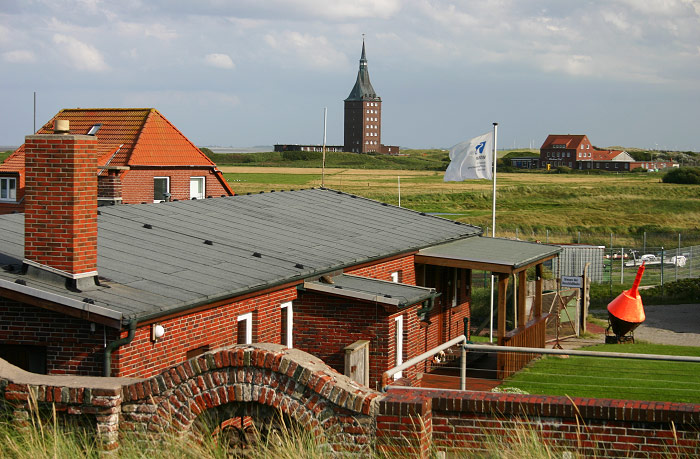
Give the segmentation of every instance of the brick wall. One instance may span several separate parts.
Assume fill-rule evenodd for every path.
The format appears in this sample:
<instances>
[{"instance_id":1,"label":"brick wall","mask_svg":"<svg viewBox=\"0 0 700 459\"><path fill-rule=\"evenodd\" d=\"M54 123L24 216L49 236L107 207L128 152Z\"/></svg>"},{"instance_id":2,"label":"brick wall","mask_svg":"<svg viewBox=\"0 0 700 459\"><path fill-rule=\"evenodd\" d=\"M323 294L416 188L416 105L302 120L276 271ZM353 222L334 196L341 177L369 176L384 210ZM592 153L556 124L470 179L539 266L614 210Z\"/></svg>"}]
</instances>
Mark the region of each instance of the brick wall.
<instances>
[{"instance_id":1,"label":"brick wall","mask_svg":"<svg viewBox=\"0 0 700 459\"><path fill-rule=\"evenodd\" d=\"M47 364L47 374L73 374L101 376L103 368L104 341L110 342L116 339L117 331L95 323L95 332L91 331L90 322L82 319L73 318L56 312L0 298L0 344L37 346L46 348Z\"/></svg>"},{"instance_id":2,"label":"brick wall","mask_svg":"<svg viewBox=\"0 0 700 459\"><path fill-rule=\"evenodd\" d=\"M124 204L152 203L154 194L153 177L170 177L170 187L171 199L190 200L190 177L205 177L205 196L218 197L229 194L223 187L217 177L212 173L211 168L204 167L198 168L194 167L179 169L175 168L169 169L137 169L133 168L122 175L123 199Z\"/></svg>"},{"instance_id":3,"label":"brick wall","mask_svg":"<svg viewBox=\"0 0 700 459\"><path fill-rule=\"evenodd\" d=\"M399 272L399 282L412 285L416 285L416 275L414 261L414 254L409 255L404 255L378 263L365 265L364 266L349 268L343 272L350 274L378 279L382 280L391 281L391 273L395 272Z\"/></svg>"},{"instance_id":4,"label":"brick wall","mask_svg":"<svg viewBox=\"0 0 700 459\"><path fill-rule=\"evenodd\" d=\"M392 389L381 402L377 423L377 437L399 439L400 445L415 452L425 447L425 440L414 426L422 419L431 429L431 440L434 450L457 450L484 451L493 440L517 441L516 429L527 433L534 432L544 443L574 451L585 457L646 457L666 454L672 457L696 457L700 452L700 405L679 403L577 398L458 391L416 390L410 389Z\"/></svg>"},{"instance_id":5,"label":"brick wall","mask_svg":"<svg viewBox=\"0 0 700 459\"><path fill-rule=\"evenodd\" d=\"M296 298L297 293L295 286L255 297L192 313L158 321L165 329L165 336L154 343L151 339L151 325L139 326L131 343L118 349L113 355L112 366L112 375L124 377L148 377L160 373L164 368L184 362L188 351L208 345L210 349L236 344L238 329L238 316L253 312L252 342L281 343L281 316L280 305ZM126 337L128 332L124 331L121 337Z\"/></svg>"},{"instance_id":6,"label":"brick wall","mask_svg":"<svg viewBox=\"0 0 700 459\"><path fill-rule=\"evenodd\" d=\"M0 362L0 404L18 425L29 425L30 392L41 406L74 416L94 416L97 435L105 449L117 448L118 431L150 432L154 435L172 430L187 431L201 413L229 404L278 409L314 434L325 430L332 448L353 451L362 450L376 438L378 449L410 456L426 456L432 451L482 453L492 441L517 442L517 428L526 434L533 433L543 442L558 448L566 448L581 457L696 457L700 454L700 404L578 398L403 388L392 388L384 395L360 386L335 372L318 359L294 349L288 350L279 345L258 344L218 350L174 366L149 379L135 382L116 378L64 378L30 375ZM251 417L264 410L250 410Z\"/></svg>"}]
</instances>

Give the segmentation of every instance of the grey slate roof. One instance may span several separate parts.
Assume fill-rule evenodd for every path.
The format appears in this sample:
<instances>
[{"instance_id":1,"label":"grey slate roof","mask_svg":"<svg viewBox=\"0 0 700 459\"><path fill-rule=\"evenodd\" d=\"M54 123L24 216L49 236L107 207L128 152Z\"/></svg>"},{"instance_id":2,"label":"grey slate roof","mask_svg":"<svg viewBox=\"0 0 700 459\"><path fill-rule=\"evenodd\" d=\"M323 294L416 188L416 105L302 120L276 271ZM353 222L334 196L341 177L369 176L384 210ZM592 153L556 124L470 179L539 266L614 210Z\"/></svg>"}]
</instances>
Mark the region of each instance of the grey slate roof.
<instances>
[{"instance_id":1,"label":"grey slate roof","mask_svg":"<svg viewBox=\"0 0 700 459\"><path fill-rule=\"evenodd\" d=\"M30 287L82 301L88 297L97 306L122 313L124 318L146 319L324 273L453 240L481 234L479 228L331 190L309 189L303 190L164 203L101 207L98 219L98 272L105 286L90 291L74 292L17 273L0 270L0 279L13 283L20 278ZM22 265L24 240L23 214L0 215L0 265Z\"/></svg>"},{"instance_id":2,"label":"grey slate roof","mask_svg":"<svg viewBox=\"0 0 700 459\"><path fill-rule=\"evenodd\" d=\"M561 252L561 247L530 242L500 238L480 237L451 242L427 248L420 250L418 255L435 259L439 258L465 261L473 263L480 263L498 265L512 269L517 269Z\"/></svg>"},{"instance_id":3,"label":"grey slate roof","mask_svg":"<svg viewBox=\"0 0 700 459\"><path fill-rule=\"evenodd\" d=\"M305 282L303 287L307 290L339 297L351 298L402 308L413 305L433 297L436 291L432 288L423 287L346 274L342 274L332 277L333 284L325 283L321 280Z\"/></svg>"},{"instance_id":4,"label":"grey slate roof","mask_svg":"<svg viewBox=\"0 0 700 459\"><path fill-rule=\"evenodd\" d=\"M376 100L380 100L371 84L367 65L367 61L365 51L365 45L363 40L362 53L356 82L351 92L346 101Z\"/></svg>"}]
</instances>

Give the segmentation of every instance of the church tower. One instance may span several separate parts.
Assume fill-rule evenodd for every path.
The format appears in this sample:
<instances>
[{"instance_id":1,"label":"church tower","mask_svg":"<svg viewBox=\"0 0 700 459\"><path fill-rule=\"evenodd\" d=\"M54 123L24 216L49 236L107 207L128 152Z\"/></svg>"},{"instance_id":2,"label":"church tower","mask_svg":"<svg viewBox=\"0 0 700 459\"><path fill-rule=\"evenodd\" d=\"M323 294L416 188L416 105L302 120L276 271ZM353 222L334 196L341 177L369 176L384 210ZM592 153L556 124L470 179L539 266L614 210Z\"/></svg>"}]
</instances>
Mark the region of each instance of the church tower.
<instances>
[{"instance_id":1,"label":"church tower","mask_svg":"<svg viewBox=\"0 0 700 459\"><path fill-rule=\"evenodd\" d=\"M370 152L382 152L381 133L381 99L375 92L370 81L367 64L364 39L363 37L362 52L356 82L349 96L345 99L344 128L344 151L349 152L363 153Z\"/></svg>"}]
</instances>

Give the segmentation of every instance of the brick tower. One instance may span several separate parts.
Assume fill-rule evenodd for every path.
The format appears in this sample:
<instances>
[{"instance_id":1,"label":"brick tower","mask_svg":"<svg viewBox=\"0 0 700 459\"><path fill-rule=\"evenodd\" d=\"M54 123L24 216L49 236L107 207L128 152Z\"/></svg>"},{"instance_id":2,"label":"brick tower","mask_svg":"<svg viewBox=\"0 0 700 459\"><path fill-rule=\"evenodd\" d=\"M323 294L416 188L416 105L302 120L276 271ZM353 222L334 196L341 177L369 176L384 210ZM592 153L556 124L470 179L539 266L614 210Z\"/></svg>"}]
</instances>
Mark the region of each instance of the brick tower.
<instances>
[{"instance_id":1,"label":"brick tower","mask_svg":"<svg viewBox=\"0 0 700 459\"><path fill-rule=\"evenodd\" d=\"M361 58L359 62L359 69L356 82L349 96L345 100L344 129L344 150L348 152L364 153L369 152L382 152L381 135L381 99L375 92L370 81L365 50L365 44L363 39Z\"/></svg>"}]
</instances>

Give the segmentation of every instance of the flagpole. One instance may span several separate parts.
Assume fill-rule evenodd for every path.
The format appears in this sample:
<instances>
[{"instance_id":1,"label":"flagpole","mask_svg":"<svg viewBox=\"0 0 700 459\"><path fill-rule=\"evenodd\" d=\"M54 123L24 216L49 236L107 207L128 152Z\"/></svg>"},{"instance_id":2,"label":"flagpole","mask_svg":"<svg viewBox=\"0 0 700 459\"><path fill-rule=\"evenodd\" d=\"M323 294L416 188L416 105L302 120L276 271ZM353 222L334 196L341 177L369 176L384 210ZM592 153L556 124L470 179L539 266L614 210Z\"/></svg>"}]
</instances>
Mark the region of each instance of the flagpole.
<instances>
[{"instance_id":1,"label":"flagpole","mask_svg":"<svg viewBox=\"0 0 700 459\"><path fill-rule=\"evenodd\" d=\"M323 136L322 159L322 180L321 187L324 187L325 172L326 152L326 133L327 111L327 107L324 107L324 131Z\"/></svg>"},{"instance_id":2,"label":"flagpole","mask_svg":"<svg viewBox=\"0 0 700 459\"><path fill-rule=\"evenodd\" d=\"M497 133L498 123L494 122L493 125L494 130L493 153L492 157L493 163L493 176L492 209L492 221L491 238L495 237L496 219L496 182L497 160ZM491 273L490 303L490 323L489 342L493 343L493 327L494 293L494 277Z\"/></svg>"}]
</instances>

